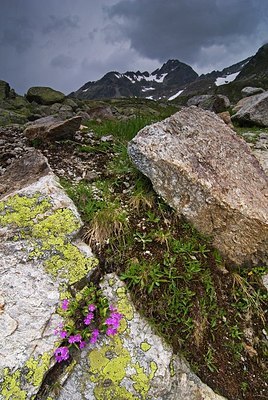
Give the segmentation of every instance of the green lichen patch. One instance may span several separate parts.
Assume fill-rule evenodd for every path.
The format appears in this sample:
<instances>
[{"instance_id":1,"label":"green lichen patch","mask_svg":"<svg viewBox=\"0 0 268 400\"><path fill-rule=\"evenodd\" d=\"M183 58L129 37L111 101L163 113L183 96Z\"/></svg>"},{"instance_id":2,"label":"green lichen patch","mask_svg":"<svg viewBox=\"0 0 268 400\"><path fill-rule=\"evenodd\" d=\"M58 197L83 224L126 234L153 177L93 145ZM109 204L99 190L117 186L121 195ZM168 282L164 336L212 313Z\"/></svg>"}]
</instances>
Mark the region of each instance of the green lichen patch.
<instances>
[{"instance_id":1,"label":"green lichen patch","mask_svg":"<svg viewBox=\"0 0 268 400\"><path fill-rule=\"evenodd\" d=\"M133 386L137 392L141 394L141 398L143 399L147 399L149 397L147 397L150 387L150 382L154 377L155 373L157 370L157 364L154 362L150 362L150 367L151 371L149 375L146 374L145 369L141 367L139 363L137 363L134 365L136 372L137 373L131 376L131 377L134 382Z\"/></svg>"},{"instance_id":2,"label":"green lichen patch","mask_svg":"<svg viewBox=\"0 0 268 400\"><path fill-rule=\"evenodd\" d=\"M140 345L140 348L145 352L149 351L151 347L151 346L150 344L146 342L142 342Z\"/></svg>"},{"instance_id":3,"label":"green lichen patch","mask_svg":"<svg viewBox=\"0 0 268 400\"><path fill-rule=\"evenodd\" d=\"M118 303L117 302L118 310L119 312L123 314L126 319L130 321L132 320L134 316L134 312L133 307L127 296L125 287L121 287L117 289Z\"/></svg>"},{"instance_id":4,"label":"green lichen patch","mask_svg":"<svg viewBox=\"0 0 268 400\"><path fill-rule=\"evenodd\" d=\"M11 224L17 227L24 228L28 227L32 227L35 223L36 218L41 216L52 207L48 199L44 199L39 193L31 197L17 195L9 197L6 201L0 201L0 225L5 226Z\"/></svg>"},{"instance_id":5,"label":"green lichen patch","mask_svg":"<svg viewBox=\"0 0 268 400\"><path fill-rule=\"evenodd\" d=\"M63 279L68 279L69 284L73 284L79 281L88 274L88 273L93 267L97 266L98 262L96 258L88 258L83 255L76 246L69 243L65 245L58 245L57 250L59 254L51 257L50 259L45 262L46 269L54 276L57 276Z\"/></svg>"},{"instance_id":6,"label":"green lichen patch","mask_svg":"<svg viewBox=\"0 0 268 400\"><path fill-rule=\"evenodd\" d=\"M21 375L20 371L16 371L12 374L8 368L7 367L4 371L3 382L1 382L1 392L0 392L4 400L25 400L27 395L26 391L22 390L21 387Z\"/></svg>"},{"instance_id":7,"label":"green lichen patch","mask_svg":"<svg viewBox=\"0 0 268 400\"><path fill-rule=\"evenodd\" d=\"M48 371L50 363L51 357L50 353L45 353L41 356L40 356L36 359L35 360L32 356L25 364L28 369L28 374L27 372L26 379L34 386L39 387L41 384L43 380L45 373Z\"/></svg>"},{"instance_id":8,"label":"green lichen patch","mask_svg":"<svg viewBox=\"0 0 268 400\"><path fill-rule=\"evenodd\" d=\"M90 380L96 384L94 391L97 400L108 399L148 399L148 393L150 389L150 383L153 378L157 370L157 366L155 362L150 362L150 374L146 373L145 368L142 367L139 362L134 363L132 360L132 356L126 347L124 347L123 340L118 336L113 339L110 345L105 345L98 349L93 350L89 353L90 373ZM136 394L129 392L123 385L123 380L127 375L127 369L136 370L130 377L133 382L133 390Z\"/></svg>"},{"instance_id":9,"label":"green lichen patch","mask_svg":"<svg viewBox=\"0 0 268 400\"><path fill-rule=\"evenodd\" d=\"M29 258L44 259L44 265L48 272L53 276L64 280L71 284L77 282L87 275L92 268L97 265L97 259L86 257L77 247L70 243L70 236L80 228L80 221L69 208L54 210L50 201L39 193L31 197L17 195L9 197L6 201L0 202L0 225L6 226L9 225L19 229L19 235L16 231L16 239L21 238L29 240L30 246L33 250L29 253Z\"/></svg>"}]
</instances>

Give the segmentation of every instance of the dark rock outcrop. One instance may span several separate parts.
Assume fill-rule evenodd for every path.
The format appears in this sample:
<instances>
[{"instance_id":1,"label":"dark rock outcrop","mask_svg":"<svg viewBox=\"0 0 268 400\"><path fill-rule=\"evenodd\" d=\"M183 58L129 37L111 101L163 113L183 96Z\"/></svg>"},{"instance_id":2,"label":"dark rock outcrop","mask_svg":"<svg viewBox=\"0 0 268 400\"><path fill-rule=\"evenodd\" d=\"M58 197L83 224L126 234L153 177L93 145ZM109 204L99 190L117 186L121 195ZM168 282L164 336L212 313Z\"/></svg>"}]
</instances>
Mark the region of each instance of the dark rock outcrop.
<instances>
[{"instance_id":1,"label":"dark rock outcrop","mask_svg":"<svg viewBox=\"0 0 268 400\"><path fill-rule=\"evenodd\" d=\"M4 100L9 97L10 91L10 87L8 83L2 80L0 80L0 100Z\"/></svg>"},{"instance_id":2,"label":"dark rock outcrop","mask_svg":"<svg viewBox=\"0 0 268 400\"><path fill-rule=\"evenodd\" d=\"M188 106L192 106L192 105L200 107L206 110L215 111L213 112L220 113L226 111L230 105L230 103L229 98L223 95L201 95L199 96L195 96L189 99L187 103Z\"/></svg>"}]
</instances>

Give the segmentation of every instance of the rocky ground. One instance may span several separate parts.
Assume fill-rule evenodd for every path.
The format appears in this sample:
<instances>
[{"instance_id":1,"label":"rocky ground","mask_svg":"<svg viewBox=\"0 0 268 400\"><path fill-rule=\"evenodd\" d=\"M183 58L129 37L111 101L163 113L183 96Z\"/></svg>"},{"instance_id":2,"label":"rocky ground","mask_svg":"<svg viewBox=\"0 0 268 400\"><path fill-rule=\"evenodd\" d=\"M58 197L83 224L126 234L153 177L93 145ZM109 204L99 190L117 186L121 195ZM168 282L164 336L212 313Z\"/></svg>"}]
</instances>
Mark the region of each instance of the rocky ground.
<instances>
[{"instance_id":1,"label":"rocky ground","mask_svg":"<svg viewBox=\"0 0 268 400\"><path fill-rule=\"evenodd\" d=\"M241 291L239 286L233 298L229 298L234 283L233 277L226 264L218 268L209 244L198 237L199 245L204 246L203 254L195 249L193 256L207 266L199 277L199 281L212 272L212 279L219 302L230 314L218 316L218 327L210 332L202 326L202 318L194 331L196 336L189 335L193 327L180 323L170 323L161 300L161 291L166 290L165 286L149 290L146 285L156 281L143 277L146 282L139 287L130 272L128 260L133 260L132 268L135 268L135 259L140 254L145 262L152 261L152 254L155 264L162 263L167 251L172 254L170 247L170 236L190 235L189 227L179 224L174 225L170 222L176 220L173 211L162 204L152 190L148 181L142 182L142 178L137 173L126 158L122 160L122 150L112 129L103 129L101 124L78 130L72 140L49 142L32 141L26 138L20 126L1 128L0 140L1 158L1 176L15 159L20 159L29 149L36 147L46 156L53 171L62 181L68 192L74 199L86 224L82 232L85 237L89 238L88 232L94 233L85 206L88 200L84 186L88 187L95 199L112 204L118 199L121 207L128 213L134 240L131 244L121 244L128 238L117 237L110 244L105 237L106 242L101 244L98 237L89 240L100 261L99 276L114 272L122 276L132 292L134 302L139 310L150 319L157 331L162 333L176 351L183 353L201 378L214 389L231 400L243 399L248 400L263 399L268 396L268 389L264 382L265 370L265 348L261 350L256 341L260 339L263 327L260 315L254 315L254 335L248 333L248 341L241 340L241 334L243 313L238 317L232 313L232 303L238 300ZM268 134L266 129L240 129L239 133L247 140L267 172ZM250 268L245 276L238 271L237 276L244 280L251 279L245 290L254 287L254 294L258 287L257 271ZM202 287L194 280L187 288L188 292L202 293ZM147 193L141 195L141 199L132 196L137 188L137 182L141 182L142 187ZM227 330L225 322L226 317L231 328L226 340L222 340ZM165 261L172 271L172 257ZM174 329L182 330L179 335L174 335ZM136 280L140 272L135 271ZM72 384L68 390L73 391ZM0 193L5 189L0 187ZM185 293L181 300L187 297ZM79 369L75 372L80 375Z\"/></svg>"}]
</instances>

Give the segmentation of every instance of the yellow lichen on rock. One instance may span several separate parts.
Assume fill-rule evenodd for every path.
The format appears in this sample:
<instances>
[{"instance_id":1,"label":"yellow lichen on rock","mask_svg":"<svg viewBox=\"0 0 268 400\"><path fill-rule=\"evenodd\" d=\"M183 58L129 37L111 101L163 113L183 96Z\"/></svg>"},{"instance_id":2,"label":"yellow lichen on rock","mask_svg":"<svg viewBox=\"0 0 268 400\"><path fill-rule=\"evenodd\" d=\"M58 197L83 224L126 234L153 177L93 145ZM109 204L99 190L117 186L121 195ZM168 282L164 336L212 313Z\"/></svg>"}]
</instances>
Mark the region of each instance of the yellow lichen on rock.
<instances>
[{"instance_id":1,"label":"yellow lichen on rock","mask_svg":"<svg viewBox=\"0 0 268 400\"><path fill-rule=\"evenodd\" d=\"M118 297L117 307L119 312L124 315L125 318L130 321L133 319L134 313L133 307L127 296L125 287L119 287L116 292Z\"/></svg>"},{"instance_id":2,"label":"yellow lichen on rock","mask_svg":"<svg viewBox=\"0 0 268 400\"><path fill-rule=\"evenodd\" d=\"M51 356L49 353L45 353L41 356L40 356L36 359L35 360L32 356L25 364L28 369L28 374L26 375L26 379L35 386L39 387L41 384L43 380L43 378L48 369L50 364Z\"/></svg>"},{"instance_id":3,"label":"yellow lichen on rock","mask_svg":"<svg viewBox=\"0 0 268 400\"><path fill-rule=\"evenodd\" d=\"M87 275L92 268L97 265L97 261L94 257L89 258L84 255L76 246L70 243L70 235L74 234L81 226L79 219L74 214L69 208L54 210L51 201L39 193L31 197L16 195L9 197L7 200L0 202L0 208L1 212L0 219L0 226L12 225L21 230L16 236L18 238L28 239L30 244L33 249L29 253L29 258L45 259L44 265L47 270L53 277L57 277L66 281L70 284L77 282Z\"/></svg>"},{"instance_id":4,"label":"yellow lichen on rock","mask_svg":"<svg viewBox=\"0 0 268 400\"><path fill-rule=\"evenodd\" d=\"M108 399L146 399L150 388L150 383L154 376L157 369L157 366L155 362L151 362L150 366L151 372L147 375L144 368L138 363L133 363L131 355L128 349L124 347L123 341L119 336L115 336L110 345L105 345L100 349L96 349L90 352L88 357L89 357L91 381L95 383L94 393L97 400ZM133 382L133 387L137 394L135 395L126 389L123 385L123 380L127 375L126 369L133 369L137 372L131 375L131 379Z\"/></svg>"},{"instance_id":5,"label":"yellow lichen on rock","mask_svg":"<svg viewBox=\"0 0 268 400\"><path fill-rule=\"evenodd\" d=\"M51 208L51 205L47 199L43 199L39 193L31 197L15 195L10 197L5 201L0 201L0 225L4 226L10 224L23 228L33 226L37 217L42 215Z\"/></svg>"},{"instance_id":6,"label":"yellow lichen on rock","mask_svg":"<svg viewBox=\"0 0 268 400\"><path fill-rule=\"evenodd\" d=\"M150 344L146 342L142 342L140 346L141 349L145 352L149 351L151 347L151 346Z\"/></svg>"},{"instance_id":7,"label":"yellow lichen on rock","mask_svg":"<svg viewBox=\"0 0 268 400\"><path fill-rule=\"evenodd\" d=\"M15 371L12 375L7 367L4 371L3 382L0 381L1 385L1 394L5 400L25 400L27 395L26 391L22 390L20 381L21 375L20 371Z\"/></svg>"},{"instance_id":8,"label":"yellow lichen on rock","mask_svg":"<svg viewBox=\"0 0 268 400\"><path fill-rule=\"evenodd\" d=\"M157 366L155 362L151 362L150 366L151 370L150 374L148 376L145 372L145 369L138 363L135 364L134 367L136 371L136 374L132 375L131 377L134 382L135 382L133 385L136 391L141 394L141 398L143 399L147 399L147 397L150 387L150 382L153 378L157 370Z\"/></svg>"}]
</instances>

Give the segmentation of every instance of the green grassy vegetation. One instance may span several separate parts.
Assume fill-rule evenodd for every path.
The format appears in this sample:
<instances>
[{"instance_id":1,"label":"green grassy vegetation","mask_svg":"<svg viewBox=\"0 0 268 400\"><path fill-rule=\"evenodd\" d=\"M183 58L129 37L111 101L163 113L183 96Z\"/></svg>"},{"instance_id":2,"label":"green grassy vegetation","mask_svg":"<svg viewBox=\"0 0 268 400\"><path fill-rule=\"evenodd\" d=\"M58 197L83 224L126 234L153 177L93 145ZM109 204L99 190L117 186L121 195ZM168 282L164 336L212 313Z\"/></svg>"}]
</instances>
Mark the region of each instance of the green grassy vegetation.
<instances>
[{"instance_id":1,"label":"green grassy vegetation","mask_svg":"<svg viewBox=\"0 0 268 400\"><path fill-rule=\"evenodd\" d=\"M268 134L268 128L255 126L249 127L242 127L237 125L236 124L234 128L238 135L244 139L246 141L250 143L256 143L259 138L260 134L264 133Z\"/></svg>"},{"instance_id":2,"label":"green grassy vegetation","mask_svg":"<svg viewBox=\"0 0 268 400\"><path fill-rule=\"evenodd\" d=\"M86 225L83 233L84 237L91 245L95 253L102 261L104 272L116 271L127 286L138 310L147 317L154 329L166 339L176 351L182 353L202 379L213 388L229 399L241 399L250 400L266 397L268 390L263 384L267 376L267 366L265 360L268 354L267 339L266 312L265 308L268 298L260 278L268 270L264 267L242 266L238 269L226 264L216 250L211 247L210 239L202 236L190 225L176 215L174 211L161 200L152 189L150 181L135 169L128 158L127 151L127 143L142 127L151 122L151 118L138 117L125 121L106 121L99 124L92 122L88 123L89 129L93 130L97 138L111 133L114 138L112 144L105 146L97 140L90 152L101 157L100 178L92 183L81 181L77 184L66 181L61 181L67 192L77 206ZM86 151L87 147L83 146L80 151Z\"/></svg>"}]
</instances>

